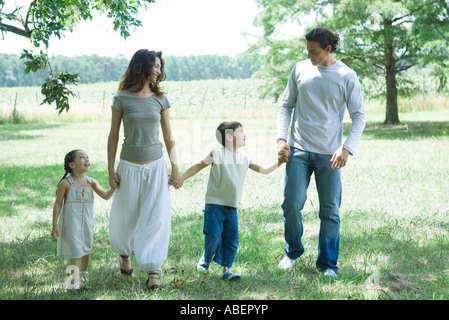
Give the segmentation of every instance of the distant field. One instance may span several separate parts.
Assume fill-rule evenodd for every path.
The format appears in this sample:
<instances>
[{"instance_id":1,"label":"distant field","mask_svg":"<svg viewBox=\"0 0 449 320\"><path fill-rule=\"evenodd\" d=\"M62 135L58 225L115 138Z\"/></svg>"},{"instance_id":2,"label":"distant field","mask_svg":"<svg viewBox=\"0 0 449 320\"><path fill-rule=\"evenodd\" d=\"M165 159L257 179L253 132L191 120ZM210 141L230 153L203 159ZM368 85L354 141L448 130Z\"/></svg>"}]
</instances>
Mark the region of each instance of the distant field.
<instances>
[{"instance_id":1,"label":"distant field","mask_svg":"<svg viewBox=\"0 0 449 320\"><path fill-rule=\"evenodd\" d=\"M247 79L245 80L212 80L181 82L163 82L163 87L172 105L172 118L181 119L194 119L205 113L214 117L232 117L237 118L272 117L276 112L273 101L260 99L258 95L257 88L260 82L256 80ZM33 122L70 121L74 119L81 121L92 119L96 121L100 118L109 116L112 97L118 86L117 82L80 85L72 89L77 96L71 99L71 108L69 114L64 113L59 117L54 110L54 106L45 105L39 106L42 99L39 87L24 87L0 88L0 119L6 119L11 115L15 104L18 111L26 122Z\"/></svg>"},{"instance_id":2,"label":"distant field","mask_svg":"<svg viewBox=\"0 0 449 320\"><path fill-rule=\"evenodd\" d=\"M171 116L174 119L214 118L221 119L225 118L230 119L276 118L278 101L270 99L261 99L257 89L265 83L258 79L245 79L243 80L209 80L181 82L165 81L162 85L172 105ZM31 122L38 123L102 120L108 121L110 113L110 106L113 94L117 91L118 82L111 82L107 83L85 84L72 88L77 97L71 99L71 108L69 113L58 115L53 106L39 104L44 99L40 93L40 87L18 87L0 88L0 124L9 122L15 105L21 122ZM442 95L420 95L410 98L399 98L399 108L401 113L412 113L430 111L442 111L449 110L449 97ZM385 102L380 100L366 100L365 105L369 116L375 121L382 121L385 113Z\"/></svg>"}]
</instances>

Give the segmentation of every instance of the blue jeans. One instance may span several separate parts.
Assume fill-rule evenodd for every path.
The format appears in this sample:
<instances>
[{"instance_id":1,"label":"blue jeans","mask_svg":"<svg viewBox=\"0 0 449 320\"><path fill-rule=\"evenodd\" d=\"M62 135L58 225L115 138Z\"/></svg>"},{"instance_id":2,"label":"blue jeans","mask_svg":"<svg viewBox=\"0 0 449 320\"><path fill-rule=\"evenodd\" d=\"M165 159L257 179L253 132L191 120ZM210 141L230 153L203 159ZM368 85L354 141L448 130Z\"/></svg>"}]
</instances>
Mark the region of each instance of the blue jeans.
<instances>
[{"instance_id":1,"label":"blue jeans","mask_svg":"<svg viewBox=\"0 0 449 320\"><path fill-rule=\"evenodd\" d=\"M205 246L204 259L207 264L213 259L214 261L222 266L230 268L232 265L236 256L239 243L239 234L238 227L237 208L213 204L212 204L206 204L204 211L204 223L203 232L205 236Z\"/></svg>"},{"instance_id":2,"label":"blue jeans","mask_svg":"<svg viewBox=\"0 0 449 320\"><path fill-rule=\"evenodd\" d=\"M337 263L339 251L339 241L340 225L339 210L341 202L341 196L342 190L340 169L332 169L330 160L332 156L314 153L305 151L292 147L291 150L291 155L286 165L286 174L284 184L284 200L282 204L282 208L284 213L284 234L287 244L285 248L285 252L288 257L292 259L297 259L303 254L304 248L301 239L303 232L303 227L301 210L303 209L306 199L307 191L312 173L314 173L320 206L319 207L320 229L318 243L318 254L316 262L316 266L321 272L330 269L337 271Z\"/></svg>"}]
</instances>

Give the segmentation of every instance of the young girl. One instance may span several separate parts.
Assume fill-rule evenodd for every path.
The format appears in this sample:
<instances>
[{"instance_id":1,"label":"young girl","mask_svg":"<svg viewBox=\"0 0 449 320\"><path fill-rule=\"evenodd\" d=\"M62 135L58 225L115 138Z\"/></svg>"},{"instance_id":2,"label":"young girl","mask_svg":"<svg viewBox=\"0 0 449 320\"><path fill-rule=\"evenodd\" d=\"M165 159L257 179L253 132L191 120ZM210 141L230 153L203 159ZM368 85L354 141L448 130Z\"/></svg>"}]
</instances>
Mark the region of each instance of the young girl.
<instances>
[{"instance_id":1,"label":"young girl","mask_svg":"<svg viewBox=\"0 0 449 320\"><path fill-rule=\"evenodd\" d=\"M65 156L64 165L65 173L60 182L56 194L56 199L53 210L53 227L51 235L53 239L57 240L57 253L59 257L70 259L70 266L73 273L73 285L68 288L78 289L82 288L88 280L88 273L87 268L92 247L94 220L93 209L94 200L93 190L102 198L106 200L110 198L113 194L115 189L111 188L106 192L95 179L85 176L85 173L89 170L90 162L86 152L82 150L72 150ZM77 272L79 265L81 259L81 272ZM82 283L78 277L81 276Z\"/></svg>"},{"instance_id":2,"label":"young girl","mask_svg":"<svg viewBox=\"0 0 449 320\"><path fill-rule=\"evenodd\" d=\"M204 227L203 232L205 236L204 252L197 265L197 269L202 272L207 271L212 260L223 266L223 272L222 279L227 280L240 279L240 274L232 272L231 268L237 252L239 241L237 210L239 205L245 178L248 168L262 174L268 174L278 168L282 163L278 161L269 166L264 167L254 162L246 155L238 152L239 148L245 146L246 137L241 123L236 121L222 122L215 131L218 142L224 147L213 149L201 162L190 167L182 176L183 181L196 174L207 166L212 165L210 172L206 194L206 202L204 212Z\"/></svg>"}]
</instances>

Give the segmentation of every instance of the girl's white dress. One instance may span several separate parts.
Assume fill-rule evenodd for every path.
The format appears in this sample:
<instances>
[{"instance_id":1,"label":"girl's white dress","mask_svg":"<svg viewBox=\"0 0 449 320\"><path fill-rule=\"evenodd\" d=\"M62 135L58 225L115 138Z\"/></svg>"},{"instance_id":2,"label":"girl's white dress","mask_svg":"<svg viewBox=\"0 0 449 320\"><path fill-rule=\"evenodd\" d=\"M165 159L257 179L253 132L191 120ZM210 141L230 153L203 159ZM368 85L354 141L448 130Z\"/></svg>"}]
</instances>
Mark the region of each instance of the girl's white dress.
<instances>
[{"instance_id":1,"label":"girl's white dress","mask_svg":"<svg viewBox=\"0 0 449 320\"><path fill-rule=\"evenodd\" d=\"M93 206L94 202L93 190L91 186L92 178L85 177L89 187L80 187L74 186L74 181L72 176L68 176L67 179L71 186L70 187L65 201L60 214L58 223L59 235L57 242L57 253L59 257L74 259L80 258L90 253L92 249L94 222Z\"/></svg>"}]
</instances>

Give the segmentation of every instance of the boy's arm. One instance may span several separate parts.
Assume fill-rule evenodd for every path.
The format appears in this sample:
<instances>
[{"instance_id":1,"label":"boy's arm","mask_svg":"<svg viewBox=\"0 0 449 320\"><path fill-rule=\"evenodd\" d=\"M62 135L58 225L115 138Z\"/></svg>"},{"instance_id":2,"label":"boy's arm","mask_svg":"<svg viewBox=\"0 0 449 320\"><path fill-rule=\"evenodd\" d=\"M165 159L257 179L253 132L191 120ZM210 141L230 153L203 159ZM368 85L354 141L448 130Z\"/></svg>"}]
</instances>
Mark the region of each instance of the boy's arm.
<instances>
[{"instance_id":1,"label":"boy's arm","mask_svg":"<svg viewBox=\"0 0 449 320\"><path fill-rule=\"evenodd\" d=\"M182 174L182 179L183 181L191 177L196 174L200 171L205 168L209 165L213 163L213 158L212 153L209 153L201 162L196 164L192 166Z\"/></svg>"},{"instance_id":2,"label":"boy's arm","mask_svg":"<svg viewBox=\"0 0 449 320\"><path fill-rule=\"evenodd\" d=\"M94 179L92 179L92 187L95 192L102 198L105 200L106 200L110 199L115 191L115 188L110 187L107 191L103 189L99 183Z\"/></svg>"},{"instance_id":3,"label":"boy's arm","mask_svg":"<svg viewBox=\"0 0 449 320\"><path fill-rule=\"evenodd\" d=\"M260 165L256 163L252 162L251 163L249 166L250 169L259 173L267 175L268 174L272 172L276 169L281 166L283 162L280 162L278 161L269 166L263 167Z\"/></svg>"}]
</instances>

